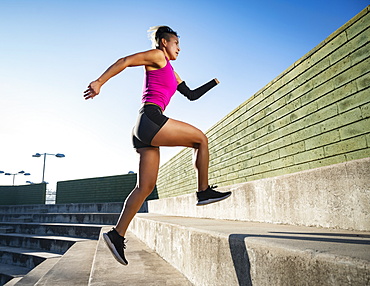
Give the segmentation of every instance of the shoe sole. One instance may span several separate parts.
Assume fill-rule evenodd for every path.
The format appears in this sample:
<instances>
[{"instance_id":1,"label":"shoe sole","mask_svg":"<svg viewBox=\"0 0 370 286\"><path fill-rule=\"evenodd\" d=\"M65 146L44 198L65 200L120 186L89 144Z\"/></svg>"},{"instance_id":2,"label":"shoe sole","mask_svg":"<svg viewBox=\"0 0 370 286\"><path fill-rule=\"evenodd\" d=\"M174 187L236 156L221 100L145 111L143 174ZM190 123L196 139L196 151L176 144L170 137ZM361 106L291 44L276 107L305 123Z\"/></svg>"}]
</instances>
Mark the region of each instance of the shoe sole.
<instances>
[{"instance_id":1,"label":"shoe sole","mask_svg":"<svg viewBox=\"0 0 370 286\"><path fill-rule=\"evenodd\" d=\"M128 262L125 262L118 253L113 244L110 240L107 234L105 233L103 233L103 236L104 240L108 247L111 252L116 260L120 263L126 266L128 265Z\"/></svg>"},{"instance_id":2,"label":"shoe sole","mask_svg":"<svg viewBox=\"0 0 370 286\"><path fill-rule=\"evenodd\" d=\"M200 206L201 206L216 202L223 200L229 197L230 195L231 197L231 193L223 197L219 198L210 199L199 202L195 205Z\"/></svg>"}]
</instances>

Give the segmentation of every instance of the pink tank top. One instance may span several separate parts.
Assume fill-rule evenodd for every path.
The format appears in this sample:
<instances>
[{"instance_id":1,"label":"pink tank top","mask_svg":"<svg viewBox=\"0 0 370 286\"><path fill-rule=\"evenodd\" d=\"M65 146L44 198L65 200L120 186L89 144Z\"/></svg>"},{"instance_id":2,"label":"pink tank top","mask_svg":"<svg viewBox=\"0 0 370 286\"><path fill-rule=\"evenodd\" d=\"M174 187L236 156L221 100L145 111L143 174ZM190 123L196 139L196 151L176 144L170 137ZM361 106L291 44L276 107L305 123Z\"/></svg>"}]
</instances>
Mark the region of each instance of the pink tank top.
<instances>
[{"instance_id":1,"label":"pink tank top","mask_svg":"<svg viewBox=\"0 0 370 286\"><path fill-rule=\"evenodd\" d=\"M177 82L176 77L174 73L173 67L171 66L170 61L166 58L167 62L166 66L158 70L146 71L143 90L142 103L148 102L153 103L161 107L163 112L169 103L171 98L176 91L177 87Z\"/></svg>"}]
</instances>

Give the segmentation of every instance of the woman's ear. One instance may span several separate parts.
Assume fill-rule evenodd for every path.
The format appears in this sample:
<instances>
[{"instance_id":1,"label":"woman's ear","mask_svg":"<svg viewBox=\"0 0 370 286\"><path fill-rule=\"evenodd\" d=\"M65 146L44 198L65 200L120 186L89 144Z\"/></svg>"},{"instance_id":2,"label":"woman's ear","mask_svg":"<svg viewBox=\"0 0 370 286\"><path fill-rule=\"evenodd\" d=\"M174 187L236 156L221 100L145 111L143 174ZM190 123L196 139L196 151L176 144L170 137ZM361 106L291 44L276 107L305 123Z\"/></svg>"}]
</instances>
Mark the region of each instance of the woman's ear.
<instances>
[{"instance_id":1,"label":"woman's ear","mask_svg":"<svg viewBox=\"0 0 370 286\"><path fill-rule=\"evenodd\" d=\"M167 40L165 38L161 38L161 42L163 47L166 47L167 45Z\"/></svg>"}]
</instances>

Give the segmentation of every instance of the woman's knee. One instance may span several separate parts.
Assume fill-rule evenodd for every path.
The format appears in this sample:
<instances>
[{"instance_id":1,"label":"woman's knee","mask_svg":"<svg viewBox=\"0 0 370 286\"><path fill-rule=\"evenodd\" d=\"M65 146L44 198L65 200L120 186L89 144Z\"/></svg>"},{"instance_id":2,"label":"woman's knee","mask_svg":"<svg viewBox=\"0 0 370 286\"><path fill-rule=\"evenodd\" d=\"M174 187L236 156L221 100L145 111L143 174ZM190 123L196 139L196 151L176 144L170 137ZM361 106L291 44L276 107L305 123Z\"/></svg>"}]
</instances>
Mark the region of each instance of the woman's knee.
<instances>
[{"instance_id":1,"label":"woman's knee","mask_svg":"<svg viewBox=\"0 0 370 286\"><path fill-rule=\"evenodd\" d=\"M199 149L202 146L208 146L208 139L207 137L203 132L199 131L199 134L198 132L197 137L194 143L193 142L193 146L195 149Z\"/></svg>"},{"instance_id":2,"label":"woman's knee","mask_svg":"<svg viewBox=\"0 0 370 286\"><path fill-rule=\"evenodd\" d=\"M155 185L144 185L140 186L140 185L135 188L135 190L136 194L142 198L140 199L145 199L151 194L155 187Z\"/></svg>"},{"instance_id":3,"label":"woman's knee","mask_svg":"<svg viewBox=\"0 0 370 286\"><path fill-rule=\"evenodd\" d=\"M144 198L145 199L151 194L154 189L154 187L150 188L147 188L143 190L142 191L142 195Z\"/></svg>"}]
</instances>

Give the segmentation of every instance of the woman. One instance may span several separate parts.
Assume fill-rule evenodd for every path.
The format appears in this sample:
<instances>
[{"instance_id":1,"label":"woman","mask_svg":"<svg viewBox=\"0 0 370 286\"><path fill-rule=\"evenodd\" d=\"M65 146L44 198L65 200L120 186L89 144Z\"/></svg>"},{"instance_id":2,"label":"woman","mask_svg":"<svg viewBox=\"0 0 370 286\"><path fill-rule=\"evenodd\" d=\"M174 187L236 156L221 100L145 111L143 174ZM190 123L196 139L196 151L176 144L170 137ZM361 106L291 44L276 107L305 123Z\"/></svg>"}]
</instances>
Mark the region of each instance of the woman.
<instances>
[{"instance_id":1,"label":"woman","mask_svg":"<svg viewBox=\"0 0 370 286\"><path fill-rule=\"evenodd\" d=\"M133 130L133 145L140 157L138 178L136 187L127 198L116 226L110 231L102 235L117 261L125 265L129 264L124 256L125 242L125 234L129 224L147 197L155 187L159 168L159 146L181 146L194 148L195 166L197 173L198 188L197 197L198 201L197 205L203 205L224 199L231 195L231 192L221 193L216 191L208 185L208 175L209 155L207 138L203 132L188 124L166 117L163 113L171 98L177 90L191 100L196 100L219 83L217 79L212 80L204 85L194 90L190 90L185 83L173 69L170 63L171 60L176 60L180 51L178 34L167 26L151 27L154 49L144 52L137 53L120 59L106 70L97 80L91 82L84 94L85 99L91 99L99 94L101 86L111 78L128 67L145 66L145 81L142 99L143 104L136 125Z\"/></svg>"}]
</instances>

